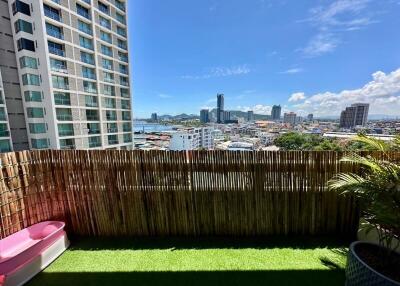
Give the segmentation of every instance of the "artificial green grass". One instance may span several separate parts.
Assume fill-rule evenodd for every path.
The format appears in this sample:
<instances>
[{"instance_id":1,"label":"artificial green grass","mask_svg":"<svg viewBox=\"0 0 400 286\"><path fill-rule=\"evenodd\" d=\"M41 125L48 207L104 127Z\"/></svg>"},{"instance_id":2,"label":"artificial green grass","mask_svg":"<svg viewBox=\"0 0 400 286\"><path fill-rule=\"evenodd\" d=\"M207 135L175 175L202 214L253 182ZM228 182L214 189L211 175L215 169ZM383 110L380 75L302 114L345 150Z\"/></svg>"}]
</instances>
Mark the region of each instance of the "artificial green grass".
<instances>
[{"instance_id":1,"label":"artificial green grass","mask_svg":"<svg viewBox=\"0 0 400 286\"><path fill-rule=\"evenodd\" d=\"M342 247L348 243L320 243L328 239L312 240L297 240L289 241L283 237L282 239L250 241L246 240L238 240L234 241L221 239L215 240L173 239L80 239L74 242L71 248L67 251L45 270L31 281L29 285L135 285L251 285L344 285L344 270L346 258L346 250Z\"/></svg>"}]
</instances>

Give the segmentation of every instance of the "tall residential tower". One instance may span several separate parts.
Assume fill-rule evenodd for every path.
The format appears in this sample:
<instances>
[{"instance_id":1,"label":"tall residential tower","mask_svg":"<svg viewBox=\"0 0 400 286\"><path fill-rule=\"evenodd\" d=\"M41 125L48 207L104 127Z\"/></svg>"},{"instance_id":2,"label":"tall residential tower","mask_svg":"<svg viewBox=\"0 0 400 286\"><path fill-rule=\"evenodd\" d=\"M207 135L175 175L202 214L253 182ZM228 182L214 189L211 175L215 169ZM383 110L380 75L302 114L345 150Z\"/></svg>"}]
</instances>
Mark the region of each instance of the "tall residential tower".
<instances>
[{"instance_id":1,"label":"tall residential tower","mask_svg":"<svg viewBox=\"0 0 400 286\"><path fill-rule=\"evenodd\" d=\"M224 94L217 94L217 123L224 123Z\"/></svg>"},{"instance_id":2,"label":"tall residential tower","mask_svg":"<svg viewBox=\"0 0 400 286\"><path fill-rule=\"evenodd\" d=\"M1 143L0 152L5 152L13 150L17 151L29 149L29 143L22 96L18 71L12 28L13 23L11 22L9 10L9 1L0 1L0 71L2 79L0 79L0 83L2 91L2 106L0 110L1 116L3 135L7 134L11 137L8 141L7 136L0 136ZM9 129L5 130L6 125L5 120Z\"/></svg>"},{"instance_id":3,"label":"tall residential tower","mask_svg":"<svg viewBox=\"0 0 400 286\"><path fill-rule=\"evenodd\" d=\"M281 106L279 105L275 105L272 107L271 114L271 119L274 120L280 120L281 118Z\"/></svg>"},{"instance_id":4,"label":"tall residential tower","mask_svg":"<svg viewBox=\"0 0 400 286\"><path fill-rule=\"evenodd\" d=\"M126 0L9 0L8 2L14 47L22 98L22 108L26 123L29 147L35 149L51 148L56 149L102 149L107 148L132 149L131 100L129 82L129 64L126 16ZM7 106L9 114L13 112L14 106ZM11 133L13 128L10 117Z\"/></svg>"},{"instance_id":5,"label":"tall residential tower","mask_svg":"<svg viewBox=\"0 0 400 286\"><path fill-rule=\"evenodd\" d=\"M343 128L352 128L356 126L365 126L368 120L369 104L363 103L357 103L355 104L350 105L352 106L346 108L345 110L341 112L340 121L340 127Z\"/></svg>"},{"instance_id":6,"label":"tall residential tower","mask_svg":"<svg viewBox=\"0 0 400 286\"><path fill-rule=\"evenodd\" d=\"M203 109L201 110L200 111L200 122L203 123L208 123L210 121L209 116L209 110L207 109Z\"/></svg>"}]
</instances>

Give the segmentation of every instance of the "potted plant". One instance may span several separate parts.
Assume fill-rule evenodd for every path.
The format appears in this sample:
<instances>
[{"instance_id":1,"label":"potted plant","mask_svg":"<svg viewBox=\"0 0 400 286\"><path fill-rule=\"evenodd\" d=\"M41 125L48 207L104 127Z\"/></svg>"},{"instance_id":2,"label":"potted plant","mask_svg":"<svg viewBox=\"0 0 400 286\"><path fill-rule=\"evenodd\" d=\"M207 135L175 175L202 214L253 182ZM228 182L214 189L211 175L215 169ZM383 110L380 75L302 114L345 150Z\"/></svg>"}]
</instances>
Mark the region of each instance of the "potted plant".
<instances>
[{"instance_id":1,"label":"potted plant","mask_svg":"<svg viewBox=\"0 0 400 286\"><path fill-rule=\"evenodd\" d=\"M356 196L360 204L363 220L359 227L367 233L375 232L378 238L376 243L360 241L353 242L350 246L346 271L346 285L400 285L400 255L395 249L399 250L400 238L400 165L390 160L389 151L400 150L400 138L396 138L393 143L388 143L362 135L358 135L355 140L365 146L367 150L374 150L381 151L381 158L376 158L370 155L364 156L354 153L344 157L341 161L347 163L356 164L360 166L359 174L349 173L340 173L328 182L329 189L336 190L345 195L352 194Z\"/></svg>"}]
</instances>

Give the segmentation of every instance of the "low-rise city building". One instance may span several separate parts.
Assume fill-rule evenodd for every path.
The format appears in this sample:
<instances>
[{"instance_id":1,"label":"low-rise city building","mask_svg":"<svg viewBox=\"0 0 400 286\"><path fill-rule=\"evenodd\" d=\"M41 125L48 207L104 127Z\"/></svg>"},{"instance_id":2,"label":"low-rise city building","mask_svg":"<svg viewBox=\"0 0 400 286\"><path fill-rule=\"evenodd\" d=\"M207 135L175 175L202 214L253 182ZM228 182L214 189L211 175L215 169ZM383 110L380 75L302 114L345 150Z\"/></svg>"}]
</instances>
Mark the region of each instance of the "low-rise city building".
<instances>
[{"instance_id":1,"label":"low-rise city building","mask_svg":"<svg viewBox=\"0 0 400 286\"><path fill-rule=\"evenodd\" d=\"M213 149L214 145L213 133L211 127L203 127L201 128L196 128L184 129L173 132L172 131L169 149L175 151L190 150L194 150L202 148L207 149Z\"/></svg>"}]
</instances>

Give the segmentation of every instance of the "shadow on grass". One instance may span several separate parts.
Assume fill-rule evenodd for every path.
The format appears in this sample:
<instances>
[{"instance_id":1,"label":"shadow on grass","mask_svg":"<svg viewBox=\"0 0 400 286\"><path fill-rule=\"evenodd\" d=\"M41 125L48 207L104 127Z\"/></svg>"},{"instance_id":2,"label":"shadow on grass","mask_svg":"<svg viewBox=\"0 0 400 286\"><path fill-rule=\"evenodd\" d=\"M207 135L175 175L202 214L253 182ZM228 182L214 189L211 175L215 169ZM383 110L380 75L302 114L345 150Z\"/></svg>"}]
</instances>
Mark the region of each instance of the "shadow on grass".
<instances>
[{"instance_id":1,"label":"shadow on grass","mask_svg":"<svg viewBox=\"0 0 400 286\"><path fill-rule=\"evenodd\" d=\"M72 245L69 251L78 250L113 250L128 249L132 250L155 249L217 249L231 249L252 248L256 249L277 248L307 249L320 248L341 248L346 247L350 244L351 239L335 237L286 237L270 237L248 238L226 238L222 237L202 238L197 238L177 237L173 238L169 237L162 238L117 238L119 239L102 237L94 239L85 237L85 238L76 237L72 239Z\"/></svg>"},{"instance_id":2,"label":"shadow on grass","mask_svg":"<svg viewBox=\"0 0 400 286\"><path fill-rule=\"evenodd\" d=\"M300 286L311 285L320 285L329 286L344 285L344 270L296 270L274 271L198 271L176 272L111 272L107 273L103 272L99 273L48 273L44 272L40 274L31 281L27 286L40 286L47 285L72 286L113 285L132 285L139 286L143 285L150 286L156 286L160 285L165 286L171 285L175 286L186 285L192 286L229 285L277 285L281 286L294 285Z\"/></svg>"}]
</instances>

